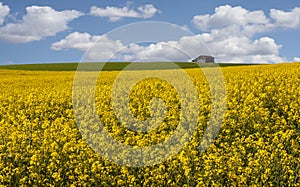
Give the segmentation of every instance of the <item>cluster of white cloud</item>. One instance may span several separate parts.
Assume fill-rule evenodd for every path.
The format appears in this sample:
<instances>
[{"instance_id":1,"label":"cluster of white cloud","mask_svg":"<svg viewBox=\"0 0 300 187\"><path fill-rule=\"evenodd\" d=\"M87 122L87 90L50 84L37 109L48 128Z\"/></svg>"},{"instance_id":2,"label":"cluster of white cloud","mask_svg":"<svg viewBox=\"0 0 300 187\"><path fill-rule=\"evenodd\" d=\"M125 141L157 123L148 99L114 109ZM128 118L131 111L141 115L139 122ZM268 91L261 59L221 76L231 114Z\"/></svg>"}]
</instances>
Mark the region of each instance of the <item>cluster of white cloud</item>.
<instances>
[{"instance_id":1,"label":"cluster of white cloud","mask_svg":"<svg viewBox=\"0 0 300 187\"><path fill-rule=\"evenodd\" d=\"M23 16L22 21L15 23L9 23L2 27L0 27L0 40L2 40L14 43L23 43L35 41L40 40L45 37L53 36L60 32L64 31L68 29L68 23L74 19L79 17L84 14L80 12L75 10L67 10L59 12L50 7L46 6L32 6L26 8L27 14Z\"/></svg>"},{"instance_id":2,"label":"cluster of white cloud","mask_svg":"<svg viewBox=\"0 0 300 187\"><path fill-rule=\"evenodd\" d=\"M282 46L276 43L274 39L267 37L263 37L252 40L255 34L266 32L278 28L295 28L300 26L300 8L296 7L289 12L285 12L281 10L270 9L269 18L264 12L259 10L255 11L249 11L239 6L233 7L226 5L215 8L215 14L209 15L210 14L202 15L195 15L191 22L199 29L208 33L201 34L200 36L215 53L218 58L223 62L281 62L286 60L285 58L279 56L279 50Z\"/></svg>"},{"instance_id":3,"label":"cluster of white cloud","mask_svg":"<svg viewBox=\"0 0 300 187\"><path fill-rule=\"evenodd\" d=\"M145 46L133 43L126 45L119 40L113 40L109 39L106 35L98 36L92 36L87 33L81 33L75 32L70 34L63 39L58 42L53 43L51 47L52 50L57 50L74 49L79 50L86 53L84 60L89 61L103 61L111 59L120 59L126 61L147 61L153 59L160 59L168 61L184 61L200 54L206 54L210 52L203 42L200 40L199 36L186 36L182 37L177 41L169 41L163 42L153 43L149 45Z\"/></svg>"},{"instance_id":4,"label":"cluster of white cloud","mask_svg":"<svg viewBox=\"0 0 300 187\"><path fill-rule=\"evenodd\" d=\"M251 25L249 24L257 25L264 24L268 23L268 20L263 11L249 11L239 6L237 7L232 7L229 5L224 5L226 6L221 6L216 8L214 14L212 15L207 14L203 15L195 15L192 21L196 26L198 28L202 30L217 29L219 29L235 25L244 26Z\"/></svg>"},{"instance_id":5,"label":"cluster of white cloud","mask_svg":"<svg viewBox=\"0 0 300 187\"><path fill-rule=\"evenodd\" d=\"M194 16L192 21L197 28L204 31L208 31L217 29L221 29L234 26L239 26L242 33L252 35L259 32L264 32L276 28L280 27L287 28L295 28L300 26L300 8L296 7L289 12L285 12L281 10L271 9L270 12L269 17L266 16L264 12L260 10L254 11L250 11L243 8L239 6L233 7L229 5L226 5L215 8L215 13L211 15L207 14L203 15L198 15Z\"/></svg>"},{"instance_id":6,"label":"cluster of white cloud","mask_svg":"<svg viewBox=\"0 0 300 187\"><path fill-rule=\"evenodd\" d=\"M281 62L287 60L279 55L279 51L282 46L276 43L275 40L269 37L263 37L251 40L253 36L258 33L262 33L279 27L286 28L294 28L299 26L300 15L299 8L295 8L289 12L285 12L280 10L271 9L269 17L259 10L255 11L250 11L240 7L233 7L226 5L215 8L215 14L209 15L203 15L195 16L192 21L198 28L208 32L195 36L205 42L209 50L210 48L220 62L262 62L266 63L271 62ZM192 56L196 56L200 54L207 53L207 51L201 42L193 36L187 36L181 38L177 41L161 42L147 46L142 46L137 44L133 44L126 46L120 44L118 49L124 48L117 56L126 61L141 61L153 58L158 58L176 61L184 61L189 60L185 52ZM101 59L101 53L98 52L88 56L90 60L97 60ZM106 50L104 54L108 54ZM296 57L294 60L298 60Z\"/></svg>"},{"instance_id":7,"label":"cluster of white cloud","mask_svg":"<svg viewBox=\"0 0 300 187\"><path fill-rule=\"evenodd\" d=\"M152 4L148 4L141 6L136 9L130 9L130 8L126 6L121 8L115 7L109 7L104 8L93 6L90 11L90 14L94 16L103 17L108 17L110 21L114 22L117 21L121 20L121 19L126 17L133 18L149 18L153 17L156 13L160 12L159 10L155 8Z\"/></svg>"},{"instance_id":8,"label":"cluster of white cloud","mask_svg":"<svg viewBox=\"0 0 300 187\"><path fill-rule=\"evenodd\" d=\"M60 32L68 30L68 24L73 20L85 14L76 10L71 10L57 11L50 7L46 6L31 6L26 8L26 14L22 18L22 20L19 20L14 23L9 23L1 27L0 28L0 40L9 42L14 43L24 43L41 40L46 37L53 36ZM147 18L151 17L160 11L150 4L138 7L137 10L131 9L127 7L120 8L112 7L107 7L104 9L95 7L91 7L90 14L94 16L107 17L112 21L117 21L124 17ZM8 5L3 5L0 1L0 26L3 25L4 20L9 14L10 9Z\"/></svg>"},{"instance_id":9,"label":"cluster of white cloud","mask_svg":"<svg viewBox=\"0 0 300 187\"><path fill-rule=\"evenodd\" d=\"M216 8L214 14L210 15L196 15L191 21L196 27L205 32L194 36L186 36L174 41L160 42L146 46L135 44L131 44L126 46L120 41L117 42L109 39L106 36L91 36L86 33L73 33L69 35L64 39L52 45L52 49L58 50L70 48L86 51L94 43L97 47L93 46L93 50L90 50L88 54L88 60L106 60L109 55L113 55L121 49L117 56L122 60L129 61L142 61L153 58L165 59L175 61L189 61L191 56L195 57L200 54L206 54L210 52L205 47L201 40L205 43L208 48L211 49L219 62L257 62L261 63L276 62L281 62L287 60L279 55L279 51L282 46L276 43L274 39L269 37L262 37L254 39L255 34L266 32L279 27L286 28L292 28L300 26L299 20L300 14L299 8L294 8L291 12L286 12L279 10L271 9L268 17L262 10L250 11L239 6L235 7L224 5ZM105 14L114 20L114 15L122 15L120 14ZM97 41L99 37L105 38L106 40L101 39ZM188 53L190 56L184 54Z\"/></svg>"},{"instance_id":10,"label":"cluster of white cloud","mask_svg":"<svg viewBox=\"0 0 300 187\"><path fill-rule=\"evenodd\" d=\"M75 32L71 33L61 40L52 44L51 49L58 50L75 49L84 52L90 50L86 55L86 60L99 61L106 60L114 56L120 60L131 61L143 61L149 59L163 59L175 61L186 61L201 54L208 54L210 49L219 62L281 62L287 60L283 57L280 57L279 51L282 46L276 42L273 38L265 37L255 38L256 34L271 31L277 28L296 28L300 26L300 8L297 7L288 12L280 10L271 9L269 15L260 10L251 11L239 6L233 7L229 5L216 7L213 14L195 15L191 21L195 27L199 29L202 33L195 36L184 36L175 41L167 41L155 43L145 46L137 44L124 45L120 40L115 41L105 35L99 36L97 35L93 36L87 33L83 33ZM23 16L22 20L12 23L4 24L5 17L9 15L10 8L0 2L0 40L4 40L10 42L23 43L40 40L46 37L55 35L59 32L67 30L69 22L85 14L75 10L57 11L50 7L31 6L26 8L27 14ZM108 7L104 8L93 6L90 10L90 15L100 17L106 17L111 21L118 21L125 17L136 18L150 18L160 11L151 4L147 4L136 8L132 8L125 6L121 8L115 7ZM293 59L299 61L299 58Z\"/></svg>"},{"instance_id":11,"label":"cluster of white cloud","mask_svg":"<svg viewBox=\"0 0 300 187\"><path fill-rule=\"evenodd\" d=\"M274 39L267 37L262 37L253 41L252 41L247 37L233 36L219 40L218 37L211 34L203 34L199 36L199 37L206 41L207 46L212 49L217 58L221 62L256 62L260 63L277 62L281 62L285 60L279 56L279 50L282 46L275 43ZM209 37L211 39L206 39Z\"/></svg>"},{"instance_id":12,"label":"cluster of white cloud","mask_svg":"<svg viewBox=\"0 0 300 187\"><path fill-rule=\"evenodd\" d=\"M115 41L110 39L106 36L92 36L86 33L80 33L76 32L70 34L64 39L58 42L52 44L51 49L55 50L70 49L76 49L85 52L87 52L84 60L89 61L101 61L117 58L126 61L145 61L153 59L164 59L167 61L186 61L200 54L211 54L209 48L215 49L214 53L218 55L218 59L223 60L220 62L281 62L282 58L278 57L278 51L281 46L276 44L274 40L267 37L263 37L252 42L248 38L244 37L242 42L238 36L235 41L232 39L219 41L219 43L215 42L212 43L206 42L206 46L203 42L205 39L205 35L187 36L181 38L177 41L160 42L146 46L135 44L124 45L120 40Z\"/></svg>"},{"instance_id":13,"label":"cluster of white cloud","mask_svg":"<svg viewBox=\"0 0 300 187\"><path fill-rule=\"evenodd\" d=\"M293 11L287 12L285 12L281 10L271 9L270 12L270 17L275 20L274 26L275 25L276 27L293 28L299 27L300 23L300 8L298 7L295 8L291 10Z\"/></svg>"},{"instance_id":14,"label":"cluster of white cloud","mask_svg":"<svg viewBox=\"0 0 300 187\"><path fill-rule=\"evenodd\" d=\"M92 61L100 61L108 59L114 55L119 50L125 47L125 45L120 41L116 41L108 39L106 35L100 36L92 36L87 33L83 33L75 32L70 34L65 38L58 42L52 44L51 49L53 50L57 50L70 49L70 48L82 51L84 52L89 50L90 51L86 54L86 58L91 60Z\"/></svg>"}]
</instances>

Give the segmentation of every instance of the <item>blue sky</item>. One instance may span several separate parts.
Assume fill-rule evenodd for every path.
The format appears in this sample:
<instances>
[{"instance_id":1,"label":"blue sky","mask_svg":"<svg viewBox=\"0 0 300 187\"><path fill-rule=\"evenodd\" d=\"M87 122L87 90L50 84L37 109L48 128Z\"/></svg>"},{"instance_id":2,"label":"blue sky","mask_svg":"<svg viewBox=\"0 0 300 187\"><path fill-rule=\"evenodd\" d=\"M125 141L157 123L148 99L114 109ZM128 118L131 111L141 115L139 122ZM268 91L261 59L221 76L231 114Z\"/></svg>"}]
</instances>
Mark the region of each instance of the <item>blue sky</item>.
<instances>
[{"instance_id":1,"label":"blue sky","mask_svg":"<svg viewBox=\"0 0 300 187\"><path fill-rule=\"evenodd\" d=\"M198 49L203 43L195 42L194 36L181 36L177 38L147 44L128 43L111 37L107 33L124 25L146 21L155 21L176 24L186 33L192 32L199 39L210 49L219 62L266 62L273 63L289 61L300 61L299 47L300 29L300 1L290 0L272 0L260 1L256 0L246 1L239 0L233 1L214 0L204 1L200 0L186 1L171 0L137 1L119 1L93 0L89 1L69 0L56 1L10 0L0 0L0 64L25 63L68 62L80 61L85 53L87 61L105 61L113 56L115 61L146 61L150 59L165 59L175 61L186 61L190 58L175 52L179 49L188 52L191 59L204 52ZM149 31L158 29L159 24L150 24ZM97 51L97 55L93 49L87 55L86 52L92 47ZM169 33L161 33L167 37ZM121 48L123 51L116 54Z\"/></svg>"}]
</instances>

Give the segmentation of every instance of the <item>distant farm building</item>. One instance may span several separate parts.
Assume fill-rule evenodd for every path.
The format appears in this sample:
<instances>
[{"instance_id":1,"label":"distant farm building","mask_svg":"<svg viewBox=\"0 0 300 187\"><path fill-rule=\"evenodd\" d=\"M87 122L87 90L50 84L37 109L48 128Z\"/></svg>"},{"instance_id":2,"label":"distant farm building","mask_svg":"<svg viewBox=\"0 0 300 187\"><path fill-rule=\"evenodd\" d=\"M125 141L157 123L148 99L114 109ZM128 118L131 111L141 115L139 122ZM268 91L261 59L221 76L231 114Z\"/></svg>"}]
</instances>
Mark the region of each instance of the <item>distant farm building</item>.
<instances>
[{"instance_id":1,"label":"distant farm building","mask_svg":"<svg viewBox=\"0 0 300 187\"><path fill-rule=\"evenodd\" d=\"M214 63L214 57L210 56L202 55L192 60L192 62L205 63Z\"/></svg>"}]
</instances>

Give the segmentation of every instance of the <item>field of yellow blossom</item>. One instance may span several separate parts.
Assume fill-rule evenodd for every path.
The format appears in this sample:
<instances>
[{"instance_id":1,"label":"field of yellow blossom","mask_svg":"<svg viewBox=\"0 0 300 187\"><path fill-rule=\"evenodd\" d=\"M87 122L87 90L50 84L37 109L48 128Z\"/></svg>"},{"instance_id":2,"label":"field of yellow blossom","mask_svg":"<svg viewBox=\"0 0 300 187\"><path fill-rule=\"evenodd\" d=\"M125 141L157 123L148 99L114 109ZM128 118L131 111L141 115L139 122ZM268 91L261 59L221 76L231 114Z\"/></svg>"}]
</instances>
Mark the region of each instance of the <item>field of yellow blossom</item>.
<instances>
[{"instance_id":1,"label":"field of yellow blossom","mask_svg":"<svg viewBox=\"0 0 300 187\"><path fill-rule=\"evenodd\" d=\"M200 69L185 69L198 91L200 107L198 123L195 133L189 142L178 154L159 164L141 167L130 167L116 164L102 157L87 144L77 126L74 115L72 99L72 89L75 71L36 71L14 70L0 70L0 186L257 186L300 186L300 63L266 65L221 67L223 74L227 93L226 110L220 131L216 139L206 151L198 150L211 112L210 91L205 78ZM104 124L106 129L114 138L123 144L142 147L156 144L163 141L171 136L178 123L180 117L181 103L175 88L161 79L150 78L135 85L130 94L130 109L134 116L143 121L150 116L148 105L153 97L159 97L164 101L168 110L162 124L147 133L132 131L119 122L115 115L110 102L110 94L115 78L119 75L118 71L103 71L97 83L95 102L98 116ZM161 72L174 70L157 70ZM98 129L91 125L90 129Z\"/></svg>"}]
</instances>

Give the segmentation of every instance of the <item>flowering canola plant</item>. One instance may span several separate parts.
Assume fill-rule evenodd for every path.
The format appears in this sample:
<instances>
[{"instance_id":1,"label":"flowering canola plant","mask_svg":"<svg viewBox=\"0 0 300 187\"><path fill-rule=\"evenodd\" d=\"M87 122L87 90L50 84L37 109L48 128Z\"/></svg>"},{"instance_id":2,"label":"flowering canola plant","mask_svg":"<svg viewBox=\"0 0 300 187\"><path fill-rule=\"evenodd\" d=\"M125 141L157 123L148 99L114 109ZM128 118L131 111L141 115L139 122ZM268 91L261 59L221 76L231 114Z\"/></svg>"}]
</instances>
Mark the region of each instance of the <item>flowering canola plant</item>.
<instances>
[{"instance_id":1,"label":"flowering canola plant","mask_svg":"<svg viewBox=\"0 0 300 187\"><path fill-rule=\"evenodd\" d=\"M225 67L221 68L225 80L227 95L227 106L225 116L218 136L205 152L198 150L210 115L211 107L209 86L200 69L188 69L184 70L190 77L198 91L200 107L197 129L189 142L178 154L159 164L142 167L129 167L116 164L100 156L87 143L78 129L74 116L72 105L72 86L75 72L0 70L0 185L7 186L147 186L220 186L227 185L250 186L254 185L281 186L300 186L300 63L291 64L245 66ZM119 72L102 72L97 83L95 103L97 113L105 128L113 138L124 144L134 146L150 146L161 142L169 138L177 127L181 109L181 102L175 88L164 80L153 78L146 79L137 83L132 89L129 98L129 106L133 116L140 120L146 120L151 114L149 107L152 98L162 98L168 110L162 123L156 128L146 133L131 130L118 120L113 111L110 96L112 86ZM95 131L100 127L95 126L86 127ZM160 71L173 71L171 70L156 70Z\"/></svg>"}]
</instances>

